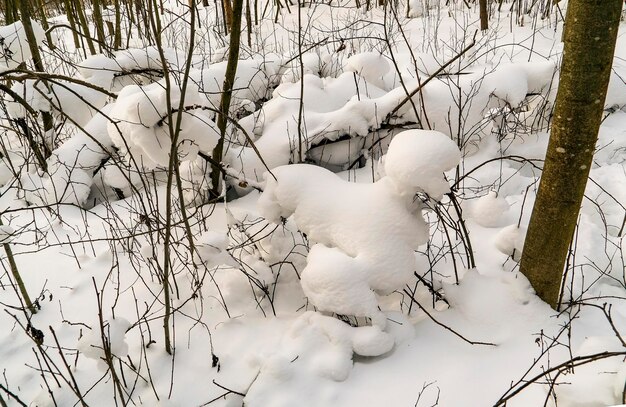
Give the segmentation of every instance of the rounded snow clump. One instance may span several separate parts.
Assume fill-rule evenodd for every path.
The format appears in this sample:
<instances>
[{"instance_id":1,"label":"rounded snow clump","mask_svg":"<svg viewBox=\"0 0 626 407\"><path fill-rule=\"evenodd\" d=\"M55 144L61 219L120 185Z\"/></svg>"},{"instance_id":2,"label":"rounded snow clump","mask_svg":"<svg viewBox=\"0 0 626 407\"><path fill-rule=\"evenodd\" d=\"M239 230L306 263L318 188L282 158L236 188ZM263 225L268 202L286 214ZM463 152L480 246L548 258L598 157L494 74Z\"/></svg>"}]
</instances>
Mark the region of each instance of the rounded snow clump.
<instances>
[{"instance_id":1,"label":"rounded snow clump","mask_svg":"<svg viewBox=\"0 0 626 407\"><path fill-rule=\"evenodd\" d=\"M78 65L78 71L85 80L102 87L106 89L111 89L116 72L117 74L121 69L118 63L113 59L101 54L97 54L88 57Z\"/></svg>"},{"instance_id":2,"label":"rounded snow clump","mask_svg":"<svg viewBox=\"0 0 626 407\"><path fill-rule=\"evenodd\" d=\"M479 198L471 204L470 212L473 220L478 224L484 227L501 227L506 220L510 207L507 201L503 198L498 196L495 191L490 191L489 193Z\"/></svg>"},{"instance_id":3,"label":"rounded snow clump","mask_svg":"<svg viewBox=\"0 0 626 407\"><path fill-rule=\"evenodd\" d=\"M0 72L16 68L23 62L30 60L32 56L24 28L22 22L20 21L4 26L0 26ZM37 44L41 44L44 38L44 31L40 25L32 19L31 24Z\"/></svg>"},{"instance_id":4,"label":"rounded snow clump","mask_svg":"<svg viewBox=\"0 0 626 407\"><path fill-rule=\"evenodd\" d=\"M73 168L60 164L56 164L48 167L49 173L42 175L29 173L23 176L21 180L25 191L25 197L28 202L37 205L51 205L59 203L75 204L81 206L85 204L88 199L93 181L92 176L87 172L79 168Z\"/></svg>"},{"instance_id":5,"label":"rounded snow clump","mask_svg":"<svg viewBox=\"0 0 626 407\"><path fill-rule=\"evenodd\" d=\"M370 83L381 88L385 88L383 78L390 70L389 64L384 56L375 52L364 52L351 56L346 62L344 68L345 71L357 73Z\"/></svg>"},{"instance_id":6,"label":"rounded snow clump","mask_svg":"<svg viewBox=\"0 0 626 407\"><path fill-rule=\"evenodd\" d=\"M168 118L167 96L165 80L144 86L132 85L127 86L120 92L111 112L112 121L107 125L109 135L114 144L124 152L130 155L146 169L153 169L159 166L167 167L169 163L169 156L171 149L172 135L170 135L168 121L173 119L176 123L178 113L182 114L177 149L180 161L190 161L196 158L198 151L211 151L219 138L219 132L204 110L200 106L201 102L197 87L188 85L184 96L185 106L184 111L173 113ZM173 86L169 91L170 105L177 108L183 95L179 88Z\"/></svg>"},{"instance_id":7,"label":"rounded snow clump","mask_svg":"<svg viewBox=\"0 0 626 407\"><path fill-rule=\"evenodd\" d=\"M504 228L496 235L494 243L495 243L496 249L502 253L513 257L513 260L518 261L520 260L526 234L526 228L518 227L515 223Z\"/></svg>"},{"instance_id":8,"label":"rounded snow clump","mask_svg":"<svg viewBox=\"0 0 626 407\"><path fill-rule=\"evenodd\" d=\"M446 135L437 131L417 130L410 130L397 134L392 141L386 156L384 166L385 172L399 187L408 188L412 190L421 189L435 199L439 200L446 193L450 191L449 184L442 174L460 164L461 152L455 143Z\"/></svg>"},{"instance_id":9,"label":"rounded snow clump","mask_svg":"<svg viewBox=\"0 0 626 407\"><path fill-rule=\"evenodd\" d=\"M207 231L200 236L197 246L198 253L202 261L206 263L207 267L214 267L223 264L234 266L236 267L238 264L227 251L230 242L227 234L211 231Z\"/></svg>"}]
</instances>

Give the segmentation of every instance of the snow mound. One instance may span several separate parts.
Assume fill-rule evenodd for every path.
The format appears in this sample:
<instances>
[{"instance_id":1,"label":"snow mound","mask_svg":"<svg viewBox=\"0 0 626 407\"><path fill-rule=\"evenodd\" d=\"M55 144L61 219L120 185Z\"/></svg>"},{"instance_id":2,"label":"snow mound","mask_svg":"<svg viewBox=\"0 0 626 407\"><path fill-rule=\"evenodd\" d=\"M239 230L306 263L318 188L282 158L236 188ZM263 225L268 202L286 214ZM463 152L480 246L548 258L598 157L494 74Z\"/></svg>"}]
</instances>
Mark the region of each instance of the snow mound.
<instances>
[{"instance_id":1,"label":"snow mound","mask_svg":"<svg viewBox=\"0 0 626 407\"><path fill-rule=\"evenodd\" d=\"M49 173L42 176L36 174L27 174L22 177L22 182L25 193L25 197L27 201L36 205L50 205L60 203L73 204L81 206L86 202L89 196L93 180L91 175L82 169L75 167L70 167L59 163L53 166L48 167Z\"/></svg>"},{"instance_id":2,"label":"snow mound","mask_svg":"<svg viewBox=\"0 0 626 407\"><path fill-rule=\"evenodd\" d=\"M81 76L86 80L96 85L109 89L112 87L114 77L121 71L120 65L112 58L110 58L102 54L97 54L88 57L78 65L78 70Z\"/></svg>"},{"instance_id":3,"label":"snow mound","mask_svg":"<svg viewBox=\"0 0 626 407\"><path fill-rule=\"evenodd\" d=\"M213 231L207 231L199 237L196 248L201 259L208 267L214 267L223 264L229 265L237 267L238 265L232 257L227 251L229 244L229 239L226 234Z\"/></svg>"},{"instance_id":4,"label":"snow mound","mask_svg":"<svg viewBox=\"0 0 626 407\"><path fill-rule=\"evenodd\" d=\"M176 147L181 161L190 161L196 159L198 151L210 152L220 136L216 126L205 111L199 105L201 101L196 87L190 83L184 95L185 107L183 112L175 112L168 118L168 110L166 86L163 80L145 86L131 85L124 88L120 93L111 111L112 122L108 122L108 132L111 139L121 151L130 155L142 166L147 169L153 169L159 166L168 167L173 135L170 134L168 121L173 120L175 125L178 114L182 115L181 124ZM173 110L177 109L183 94L179 88L173 86L169 92L170 102Z\"/></svg>"},{"instance_id":5,"label":"snow mound","mask_svg":"<svg viewBox=\"0 0 626 407\"><path fill-rule=\"evenodd\" d=\"M388 352L394 345L393 337L375 327L351 327L338 320L309 311L298 317L281 339L278 347L271 353L263 355L252 362L258 366L259 373L246 394L244 404L251 407L266 406L289 406L302 405L302 400L319 400L319 402L311 405L332 405L332 395L327 393L326 397L310 393L315 391L315 386L311 386L311 381L343 381L347 379L353 366L352 355L356 354L364 356L376 356ZM276 392L277 388L289 389L289 391Z\"/></svg>"},{"instance_id":6,"label":"snow mound","mask_svg":"<svg viewBox=\"0 0 626 407\"><path fill-rule=\"evenodd\" d=\"M624 372L623 357L617 356L597 360L577 367L560 378L560 384L554 387L559 403L571 407L610 406L620 402L624 388ZM586 356L606 352L610 349L620 352L619 345L614 337L603 337L593 336L587 338L573 356Z\"/></svg>"},{"instance_id":7,"label":"snow mound","mask_svg":"<svg viewBox=\"0 0 626 407\"><path fill-rule=\"evenodd\" d=\"M254 103L269 96L269 89L276 84L280 59L269 57L265 59L260 58L254 59L238 60L237 70L233 86L232 98L229 110L234 113L241 109L248 111L254 111ZM211 64L208 68L200 70L194 70L190 72L190 78L198 87L201 94L212 108L219 109L227 65L227 61Z\"/></svg>"},{"instance_id":8,"label":"snow mound","mask_svg":"<svg viewBox=\"0 0 626 407\"><path fill-rule=\"evenodd\" d=\"M490 191L489 193L479 198L470 205L470 216L475 222L484 227L501 227L507 220L510 208L510 206L506 200L498 195L495 191Z\"/></svg>"},{"instance_id":9,"label":"snow mound","mask_svg":"<svg viewBox=\"0 0 626 407\"><path fill-rule=\"evenodd\" d=\"M143 48L133 48L117 51L110 57L100 54L89 56L79 64L78 69L81 76L90 82L105 89L120 90L126 85L147 83L159 78L163 75L163 65L167 63L169 71L181 71L187 58L175 49L163 48L164 61L157 47L153 46Z\"/></svg>"},{"instance_id":10,"label":"snow mound","mask_svg":"<svg viewBox=\"0 0 626 407\"><path fill-rule=\"evenodd\" d=\"M485 77L485 81L484 86L491 91L493 95L507 102L512 106L518 106L526 96L529 87L526 72L519 66L515 64L508 64L499 67L492 73Z\"/></svg>"},{"instance_id":11,"label":"snow mound","mask_svg":"<svg viewBox=\"0 0 626 407\"><path fill-rule=\"evenodd\" d=\"M102 371L106 371L108 368L105 362L105 353L103 347L103 335L109 347L111 354L120 359L124 358L128 353L129 347L125 340L126 331L131 326L130 322L121 317L105 322L104 332L101 332L99 327L90 330L78 340L77 348L83 355L98 362L98 368Z\"/></svg>"},{"instance_id":12,"label":"snow mound","mask_svg":"<svg viewBox=\"0 0 626 407\"><path fill-rule=\"evenodd\" d=\"M49 100L51 99L51 95L43 82L36 80L27 80L22 82L16 82L11 88L11 90L22 98L24 102L25 102L36 111L50 112L51 108ZM11 118L15 119L27 117L27 111L24 105L17 101L12 101L7 104L7 110Z\"/></svg>"},{"instance_id":13,"label":"snow mound","mask_svg":"<svg viewBox=\"0 0 626 407\"><path fill-rule=\"evenodd\" d=\"M342 136L366 136L370 128L379 124L386 110L380 106L380 100L386 92L349 72L334 78L321 78L317 76L304 74L304 82L305 90L302 96L300 92L300 83L283 83L274 90L271 100L264 104L260 110L242 119L239 124L251 135L256 137L255 144L270 169L296 161L295 157L301 140L304 153L314 144L327 140L335 140ZM230 150L230 165L247 178L259 180L266 169L251 147L235 147ZM299 138L298 119L301 97L304 104L303 126L300 131L303 137ZM349 162L348 158L337 157L336 161Z\"/></svg>"},{"instance_id":14,"label":"snow mound","mask_svg":"<svg viewBox=\"0 0 626 407\"><path fill-rule=\"evenodd\" d=\"M304 164L278 167L273 172L274 178L267 173L265 189L258 202L260 214L270 221L278 223L292 215L299 229L306 233L313 246L307 259L307 265L301 274L302 287L309 300L320 310L354 316L371 318L373 325L382 328L386 326L386 315L380 311L375 293L387 294L404 286L417 268L413 251L428 240L428 228L421 214L422 204L413 197L419 189L437 196L450 189L442 173L458 164L460 152L448 137L438 132L414 130L401 133L391 142L386 163L387 176L372 184L348 183L326 169Z\"/></svg>"}]
</instances>

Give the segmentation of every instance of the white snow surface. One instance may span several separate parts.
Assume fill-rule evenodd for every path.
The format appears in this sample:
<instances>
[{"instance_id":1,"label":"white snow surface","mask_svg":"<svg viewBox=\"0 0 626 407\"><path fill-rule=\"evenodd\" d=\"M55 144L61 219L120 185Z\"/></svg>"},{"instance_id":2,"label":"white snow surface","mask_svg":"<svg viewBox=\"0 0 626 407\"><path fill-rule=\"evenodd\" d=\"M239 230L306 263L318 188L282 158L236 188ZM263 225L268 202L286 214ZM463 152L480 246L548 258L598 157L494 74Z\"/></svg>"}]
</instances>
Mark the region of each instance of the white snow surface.
<instances>
[{"instance_id":1,"label":"white snow surface","mask_svg":"<svg viewBox=\"0 0 626 407\"><path fill-rule=\"evenodd\" d=\"M180 91L190 40L188 3L163 1L161 36L165 61L135 25L123 19L123 41L131 48L88 57L74 46L65 16L50 17L57 50L47 50L40 27L34 26L47 70L72 76L78 80L13 81L12 86L37 111L52 112L56 128L41 140L50 144L49 174L39 168L15 118L27 118L31 127L42 121L4 95L0 106L0 244L13 252L14 265L2 251L0 281L1 400L10 405L67 406L80 404L78 391L88 405L303 407L352 406L493 406L523 387L506 406L623 406L626 377L624 342L626 327L626 245L623 221L626 205L626 70L626 37L621 24L601 129L579 220L559 313L540 300L518 267L548 141L550 115L556 97L565 1L543 13L537 1L522 15L506 0L470 49L399 108L400 102L471 41L479 20L477 3L413 0L394 9L348 0L277 8L276 2L259 1L259 24L253 24L249 45L243 25L239 66L230 113L238 122L227 125L224 164L226 201L210 201L210 164L196 153L210 154L219 134L214 123L229 51L216 4L198 5L189 87ZM0 29L0 73L32 59L20 22ZM179 146L181 188L165 189L172 138L168 123L181 116ZM165 353L163 279L166 261L173 314L169 324L174 354ZM28 318L14 277L16 268L39 311ZM558 371L559 365L596 355L594 361ZM120 388L103 357L109 346ZM165 91L164 63L174 86ZM172 217L166 226L166 204L172 202ZM106 93L80 84L85 80ZM266 164L250 146L252 139ZM167 116L168 93L173 116ZM176 112L184 96L184 113Z\"/></svg>"}]
</instances>

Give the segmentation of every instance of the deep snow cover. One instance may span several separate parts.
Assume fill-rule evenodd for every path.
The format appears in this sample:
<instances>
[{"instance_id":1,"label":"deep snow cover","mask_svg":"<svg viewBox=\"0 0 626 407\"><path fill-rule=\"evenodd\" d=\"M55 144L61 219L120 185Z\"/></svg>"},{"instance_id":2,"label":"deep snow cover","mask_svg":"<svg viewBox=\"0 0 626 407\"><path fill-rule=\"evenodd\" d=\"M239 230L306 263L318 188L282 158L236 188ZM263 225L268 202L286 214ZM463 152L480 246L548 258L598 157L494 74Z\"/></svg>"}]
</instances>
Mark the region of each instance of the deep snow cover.
<instances>
[{"instance_id":1,"label":"deep snow cover","mask_svg":"<svg viewBox=\"0 0 626 407\"><path fill-rule=\"evenodd\" d=\"M220 165L220 189L212 191L213 151L220 137L217 121L227 68L228 46L219 3L197 4L193 36L188 2L163 1L159 50L140 19L122 14L123 49L89 55L87 49L75 49L67 17L52 15L55 50L51 50L37 21L32 23L49 76L22 76L32 57L21 22L0 27L0 262L0 405L57 406L88 405L302 407L331 406L540 406L577 407L626 405L626 77L626 37L621 23L602 125L563 285L560 313L543 303L517 269L546 151L562 56L562 29L568 1L490 2L490 29L478 33L478 2L434 0L392 4L343 0L329 3L252 2L250 38L245 23ZM17 273L39 312L27 312ZM43 133L42 112L51 113L54 129ZM103 19L115 27L114 9L103 9ZM86 7L92 36L95 30L91 7ZM166 325L174 352L166 353ZM35 151L44 154L45 171Z\"/></svg>"}]
</instances>

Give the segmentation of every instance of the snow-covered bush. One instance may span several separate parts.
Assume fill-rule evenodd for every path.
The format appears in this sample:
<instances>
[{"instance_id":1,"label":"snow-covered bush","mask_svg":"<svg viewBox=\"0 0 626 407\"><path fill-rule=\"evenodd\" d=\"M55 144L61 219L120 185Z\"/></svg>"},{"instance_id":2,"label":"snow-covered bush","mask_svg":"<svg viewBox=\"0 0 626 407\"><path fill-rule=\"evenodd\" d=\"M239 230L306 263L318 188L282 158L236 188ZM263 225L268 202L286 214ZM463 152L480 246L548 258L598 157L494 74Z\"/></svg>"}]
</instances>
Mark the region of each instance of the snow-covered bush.
<instances>
[{"instance_id":1,"label":"snow-covered bush","mask_svg":"<svg viewBox=\"0 0 626 407\"><path fill-rule=\"evenodd\" d=\"M251 59L239 60L237 66L237 70L234 82L231 103L229 110L232 114L237 112L248 113L256 110L256 103L269 96L269 92L277 83L281 59L276 55L270 55L264 58L259 57ZM197 85L202 96L206 99L205 104L216 110L219 109L226 70L227 61L212 64L206 68L193 70L190 74L190 79Z\"/></svg>"},{"instance_id":2,"label":"snow-covered bush","mask_svg":"<svg viewBox=\"0 0 626 407\"><path fill-rule=\"evenodd\" d=\"M386 316L379 309L376 293L387 294L404 286L416 270L414 251L428 240L428 228L421 212L423 205L415 197L416 192L424 192L438 200L450 189L443 173L459 164L460 153L456 145L446 136L439 132L414 130L400 133L392 140L385 162L386 176L372 184L357 184L344 181L327 170L309 165L295 165L280 167L267 174L265 190L259 200L259 211L269 220L276 222L293 215L296 223L313 244L307 259L307 265L301 275L303 292L319 310L354 316L371 318L373 325L383 329L386 324Z\"/></svg>"},{"instance_id":3,"label":"snow-covered bush","mask_svg":"<svg viewBox=\"0 0 626 407\"><path fill-rule=\"evenodd\" d=\"M101 91L93 89L85 85L71 81L59 80L43 82L39 80L28 79L12 85L12 90L18 95L31 107L37 111L52 112L61 120L69 119L71 124L82 126L86 125L106 103L108 95ZM8 111L12 118L26 118L28 114L22 103L11 100L8 104Z\"/></svg>"},{"instance_id":4,"label":"snow-covered bush","mask_svg":"<svg viewBox=\"0 0 626 407\"><path fill-rule=\"evenodd\" d=\"M197 156L198 151L210 152L217 142L220 133L208 114L202 109L201 100L197 89L193 84L189 84L184 93L177 87L167 89L164 80L144 86L129 85L120 92L110 114L112 120L108 124L108 133L114 144L126 155L128 160L133 160L140 166L147 169L153 169L157 167L168 167L174 134L170 134L170 124L175 128L178 115L182 115L176 148L180 161L193 161ZM182 111L168 111L168 102L172 109L177 109L183 96L185 104Z\"/></svg>"},{"instance_id":5,"label":"snow-covered bush","mask_svg":"<svg viewBox=\"0 0 626 407\"><path fill-rule=\"evenodd\" d=\"M163 63L168 64L173 71L181 71L180 62L186 58L173 49L164 49L163 52L166 60L162 61L158 49L153 46L142 48L131 48L115 52L111 57L100 54L90 55L78 65L78 70L82 77L94 84L103 88L118 91L127 85L138 84L147 84L155 81L163 76Z\"/></svg>"}]
</instances>

